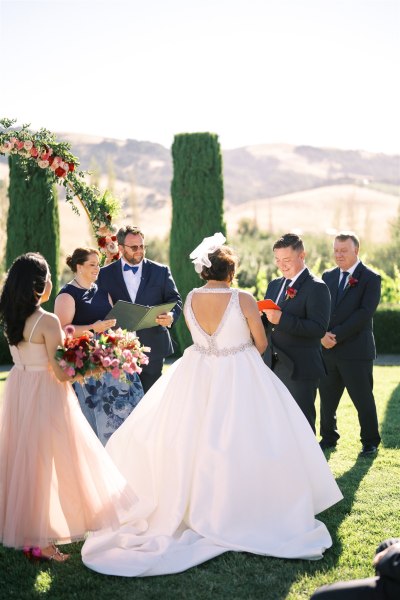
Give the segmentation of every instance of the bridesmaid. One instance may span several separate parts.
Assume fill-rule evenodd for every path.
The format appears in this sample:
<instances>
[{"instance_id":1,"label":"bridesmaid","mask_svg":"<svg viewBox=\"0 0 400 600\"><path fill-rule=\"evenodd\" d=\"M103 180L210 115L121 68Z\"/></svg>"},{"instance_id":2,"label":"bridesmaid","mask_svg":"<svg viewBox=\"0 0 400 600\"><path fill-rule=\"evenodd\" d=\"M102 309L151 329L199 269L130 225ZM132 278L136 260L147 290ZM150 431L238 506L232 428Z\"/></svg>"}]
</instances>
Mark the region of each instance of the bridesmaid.
<instances>
[{"instance_id":1,"label":"bridesmaid","mask_svg":"<svg viewBox=\"0 0 400 600\"><path fill-rule=\"evenodd\" d=\"M73 279L60 290L55 302L55 311L64 329L69 325L74 325L76 337L80 335L85 331L90 330L96 333L100 333L115 325L115 320L105 319L112 306L111 297L95 283L99 272L99 253L97 249L91 248L77 248L66 260L68 266L74 274ZM83 383L74 382L74 387L83 413L104 446L112 434L125 420L144 395L142 385L137 374L127 375L127 383L116 380L110 373L106 373L99 379L90 378Z\"/></svg>"},{"instance_id":2,"label":"bridesmaid","mask_svg":"<svg viewBox=\"0 0 400 600\"><path fill-rule=\"evenodd\" d=\"M130 516L136 498L83 416L68 377L55 360L56 349L62 342L63 334L58 317L43 310L42 306L49 298L52 288L49 268L44 258L38 253L28 253L17 258L9 270L0 298L0 320L9 344L14 363L6 382L0 428L0 542L5 546L24 550L26 554L42 560L65 561L69 556L61 553L55 544L65 544L83 538L87 532L104 527L116 528Z\"/></svg>"}]
</instances>

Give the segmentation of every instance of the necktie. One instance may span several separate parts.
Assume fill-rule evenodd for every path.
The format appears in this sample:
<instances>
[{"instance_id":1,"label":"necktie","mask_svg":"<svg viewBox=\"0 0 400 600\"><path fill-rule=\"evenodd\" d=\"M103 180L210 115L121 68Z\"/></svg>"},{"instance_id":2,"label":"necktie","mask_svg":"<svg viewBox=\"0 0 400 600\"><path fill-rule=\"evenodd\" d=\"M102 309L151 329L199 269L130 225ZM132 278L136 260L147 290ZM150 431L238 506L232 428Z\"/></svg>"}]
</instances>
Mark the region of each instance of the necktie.
<instances>
[{"instance_id":1,"label":"necktie","mask_svg":"<svg viewBox=\"0 0 400 600\"><path fill-rule=\"evenodd\" d=\"M345 271L343 272L342 273L342 277L339 284L337 292L337 301L340 299L343 294L346 282L347 282L347 278L349 274L349 273Z\"/></svg>"},{"instance_id":2,"label":"necktie","mask_svg":"<svg viewBox=\"0 0 400 600\"><path fill-rule=\"evenodd\" d=\"M284 286L284 287L278 301L278 306L281 306L286 299L286 291L289 286L290 286L291 280L292 279L286 279Z\"/></svg>"},{"instance_id":3,"label":"necktie","mask_svg":"<svg viewBox=\"0 0 400 600\"><path fill-rule=\"evenodd\" d=\"M124 266L124 271L132 271L135 275L139 268L138 266L133 266L126 264Z\"/></svg>"}]
</instances>

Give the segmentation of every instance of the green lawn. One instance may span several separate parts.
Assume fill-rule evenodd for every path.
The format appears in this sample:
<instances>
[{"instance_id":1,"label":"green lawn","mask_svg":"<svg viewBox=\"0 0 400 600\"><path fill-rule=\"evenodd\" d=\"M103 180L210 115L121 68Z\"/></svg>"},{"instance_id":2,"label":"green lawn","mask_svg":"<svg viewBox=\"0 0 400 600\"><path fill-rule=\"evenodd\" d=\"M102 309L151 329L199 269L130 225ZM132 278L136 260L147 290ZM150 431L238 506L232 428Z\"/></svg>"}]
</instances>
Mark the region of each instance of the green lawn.
<instances>
[{"instance_id":1,"label":"green lawn","mask_svg":"<svg viewBox=\"0 0 400 600\"><path fill-rule=\"evenodd\" d=\"M80 560L80 543L64 548L73 554L71 560L62 565L30 564L21 553L0 547L0 598L24 600L39 599L71 600L75 599L94 600L128 599L137 600L178 600L182 599L199 600L211 599L220 600L291 600L308 599L317 586L337 580L373 576L371 563L375 548L383 538L400 535L399 515L400 511L399 483L400 479L400 366L376 366L375 371L375 388L383 443L376 459L358 459L360 449L358 424L353 406L346 396L341 403L338 416L342 438L336 451L330 454L329 462L344 496L344 501L321 514L320 518L326 523L333 537L333 546L321 561L284 560L238 553L228 553L182 574L151 578L131 579L100 575L85 569ZM0 398L6 374L0 372Z\"/></svg>"}]
</instances>

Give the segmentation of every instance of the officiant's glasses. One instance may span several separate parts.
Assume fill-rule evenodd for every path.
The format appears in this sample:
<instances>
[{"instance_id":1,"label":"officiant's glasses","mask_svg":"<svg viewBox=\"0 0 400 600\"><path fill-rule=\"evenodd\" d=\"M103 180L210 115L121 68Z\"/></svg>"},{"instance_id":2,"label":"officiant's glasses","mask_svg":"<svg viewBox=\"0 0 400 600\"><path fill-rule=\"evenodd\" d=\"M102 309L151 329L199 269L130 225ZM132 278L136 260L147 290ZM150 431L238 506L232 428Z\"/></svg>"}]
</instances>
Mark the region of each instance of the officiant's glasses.
<instances>
[{"instance_id":1,"label":"officiant's glasses","mask_svg":"<svg viewBox=\"0 0 400 600\"><path fill-rule=\"evenodd\" d=\"M124 244L122 245L130 249L134 252L138 251L139 249L141 250L145 250L146 246L142 244L140 245L133 245L131 246L129 245Z\"/></svg>"}]
</instances>

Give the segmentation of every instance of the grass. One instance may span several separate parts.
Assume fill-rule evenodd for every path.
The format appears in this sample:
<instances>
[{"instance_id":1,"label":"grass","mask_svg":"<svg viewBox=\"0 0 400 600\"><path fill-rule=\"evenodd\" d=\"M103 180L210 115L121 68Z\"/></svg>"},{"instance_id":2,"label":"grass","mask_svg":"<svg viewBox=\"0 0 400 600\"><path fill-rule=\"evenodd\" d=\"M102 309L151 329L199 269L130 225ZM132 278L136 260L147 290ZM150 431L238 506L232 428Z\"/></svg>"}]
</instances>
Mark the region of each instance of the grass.
<instances>
[{"instance_id":1,"label":"grass","mask_svg":"<svg viewBox=\"0 0 400 600\"><path fill-rule=\"evenodd\" d=\"M159 577L133 579L99 575L85 568L80 561L80 543L63 547L73 555L67 564L30 564L20 552L0 547L0 599L30 600L35 599L84 600L109 600L113 598L143 600L204 600L213 598L219 600L306 600L319 585L339 580L373 576L372 559L376 546L385 538L400 535L398 516L400 509L400 496L399 492L400 468L399 452L400 444L400 366L375 366L375 390L381 427L382 445L376 458L358 459L360 447L358 422L355 411L347 395L341 402L338 414L341 439L337 449L327 457L344 496L344 500L320 515L330 530L333 540L333 546L320 561L285 560L230 552L181 574ZM0 399L6 374L0 372Z\"/></svg>"}]
</instances>

